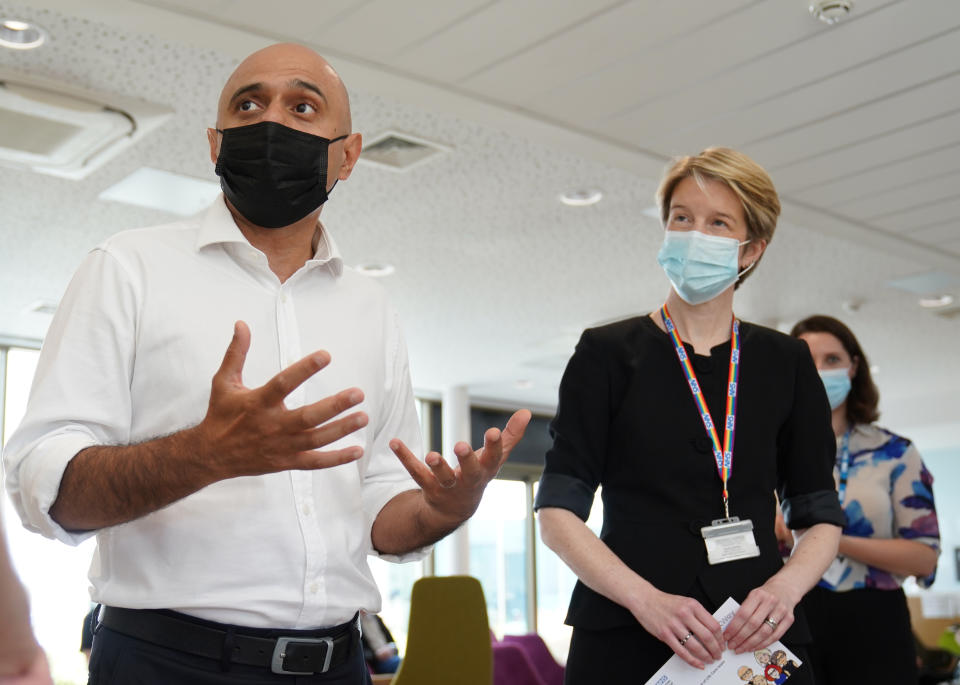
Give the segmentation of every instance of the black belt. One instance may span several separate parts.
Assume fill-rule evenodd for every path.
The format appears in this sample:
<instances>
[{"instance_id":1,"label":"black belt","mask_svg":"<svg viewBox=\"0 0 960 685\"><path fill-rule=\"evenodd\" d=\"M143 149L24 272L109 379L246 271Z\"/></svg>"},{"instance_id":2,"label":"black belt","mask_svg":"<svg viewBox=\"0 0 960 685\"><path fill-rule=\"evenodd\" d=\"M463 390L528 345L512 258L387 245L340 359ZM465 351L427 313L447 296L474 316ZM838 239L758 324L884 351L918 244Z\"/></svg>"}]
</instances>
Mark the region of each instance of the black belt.
<instances>
[{"instance_id":1,"label":"black belt","mask_svg":"<svg viewBox=\"0 0 960 685\"><path fill-rule=\"evenodd\" d=\"M323 673L346 662L351 652L351 646L359 631L356 620L327 631L293 631L293 635L256 636L242 628L220 627L209 622L201 623L178 617L171 612L152 610L137 610L103 606L100 612L99 623L116 632L168 648L221 661L225 664L234 663L267 668L278 674L305 675Z\"/></svg>"}]
</instances>

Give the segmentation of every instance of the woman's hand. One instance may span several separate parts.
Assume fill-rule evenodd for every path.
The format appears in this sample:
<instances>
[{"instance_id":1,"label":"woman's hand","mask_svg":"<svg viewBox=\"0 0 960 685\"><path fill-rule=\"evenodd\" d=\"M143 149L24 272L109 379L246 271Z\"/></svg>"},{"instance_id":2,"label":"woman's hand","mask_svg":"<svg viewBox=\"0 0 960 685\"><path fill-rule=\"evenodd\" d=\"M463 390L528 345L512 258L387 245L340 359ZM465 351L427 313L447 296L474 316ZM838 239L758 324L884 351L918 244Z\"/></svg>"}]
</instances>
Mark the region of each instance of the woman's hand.
<instances>
[{"instance_id":1,"label":"woman's hand","mask_svg":"<svg viewBox=\"0 0 960 685\"><path fill-rule=\"evenodd\" d=\"M725 644L720 625L706 609L696 600L685 596L669 594L647 585L648 590L631 611L645 630L665 643L682 659L696 668L703 669L706 663L710 663L720 658Z\"/></svg>"},{"instance_id":2,"label":"woman's hand","mask_svg":"<svg viewBox=\"0 0 960 685\"><path fill-rule=\"evenodd\" d=\"M794 609L800 598L795 589L775 575L761 586L751 591L724 631L727 646L738 654L762 649L780 638L794 622Z\"/></svg>"}]
</instances>

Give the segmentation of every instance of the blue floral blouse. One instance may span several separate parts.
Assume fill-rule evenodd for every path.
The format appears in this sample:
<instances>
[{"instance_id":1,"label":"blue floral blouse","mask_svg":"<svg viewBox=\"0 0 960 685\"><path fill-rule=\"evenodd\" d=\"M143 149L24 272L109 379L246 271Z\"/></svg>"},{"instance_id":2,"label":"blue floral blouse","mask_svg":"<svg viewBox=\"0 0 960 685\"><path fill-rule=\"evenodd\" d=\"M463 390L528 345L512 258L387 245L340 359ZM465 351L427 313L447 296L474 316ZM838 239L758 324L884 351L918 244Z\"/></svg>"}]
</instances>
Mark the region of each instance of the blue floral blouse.
<instances>
[{"instance_id":1,"label":"blue floral blouse","mask_svg":"<svg viewBox=\"0 0 960 685\"><path fill-rule=\"evenodd\" d=\"M925 466L917 449L909 440L874 425L857 424L851 433L849 442L850 458L846 492L843 505L847 523L843 530L844 535L882 539L900 538L920 542L940 551L939 529L932 490L933 478ZM836 591L845 591L858 588L898 589L905 578L852 559L840 557L844 569L834 585L823 578L818 585ZM935 571L930 576L916 579L920 586L929 587L935 579ZM833 472L839 485L840 440L838 440L837 467Z\"/></svg>"}]
</instances>

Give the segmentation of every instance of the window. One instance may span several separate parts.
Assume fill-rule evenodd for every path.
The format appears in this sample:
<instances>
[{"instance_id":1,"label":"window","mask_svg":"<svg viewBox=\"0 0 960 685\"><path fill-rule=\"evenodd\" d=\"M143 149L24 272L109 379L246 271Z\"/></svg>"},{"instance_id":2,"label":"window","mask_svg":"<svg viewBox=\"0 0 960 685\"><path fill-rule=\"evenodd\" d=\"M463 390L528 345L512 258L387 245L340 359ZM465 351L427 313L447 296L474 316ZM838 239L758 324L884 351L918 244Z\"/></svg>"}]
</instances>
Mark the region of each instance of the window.
<instances>
[{"instance_id":1,"label":"window","mask_svg":"<svg viewBox=\"0 0 960 685\"><path fill-rule=\"evenodd\" d=\"M482 582L490 627L498 635L527 633L533 628L527 608L529 548L527 534L531 503L527 500L527 485L520 481L494 480L487 487L478 509L468 524L471 574Z\"/></svg>"}]
</instances>

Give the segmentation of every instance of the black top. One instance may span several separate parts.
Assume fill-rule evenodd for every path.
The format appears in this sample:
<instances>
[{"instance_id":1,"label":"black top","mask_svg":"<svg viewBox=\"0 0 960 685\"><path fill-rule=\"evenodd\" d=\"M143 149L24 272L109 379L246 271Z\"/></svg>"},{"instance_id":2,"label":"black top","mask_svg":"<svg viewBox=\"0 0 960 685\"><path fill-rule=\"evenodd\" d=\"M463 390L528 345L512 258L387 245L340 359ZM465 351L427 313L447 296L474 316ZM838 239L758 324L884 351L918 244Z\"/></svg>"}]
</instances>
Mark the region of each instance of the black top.
<instances>
[{"instance_id":1,"label":"black top","mask_svg":"<svg viewBox=\"0 0 960 685\"><path fill-rule=\"evenodd\" d=\"M728 483L731 516L752 520L760 557L709 566L700 528L724 516L721 483L713 456L713 449L669 336L646 315L584 331L561 381L557 414L550 426L554 444L548 453L534 508L562 507L587 520L597 486L603 486L604 519L601 538L621 560L663 592L688 595L698 582L714 603L711 612L730 596L739 602L782 567L774 531L776 490L780 497L788 526L801 529L822 522L844 525L832 474L836 448L826 393L805 343L773 330L742 322L737 416L732 468ZM730 352L729 341L713 348L709 356L695 355L691 345L685 345L722 441ZM628 610L578 582L572 597L566 623L585 629L604 629L637 623ZM784 638L802 642L808 639L805 622L799 619Z\"/></svg>"}]
</instances>

